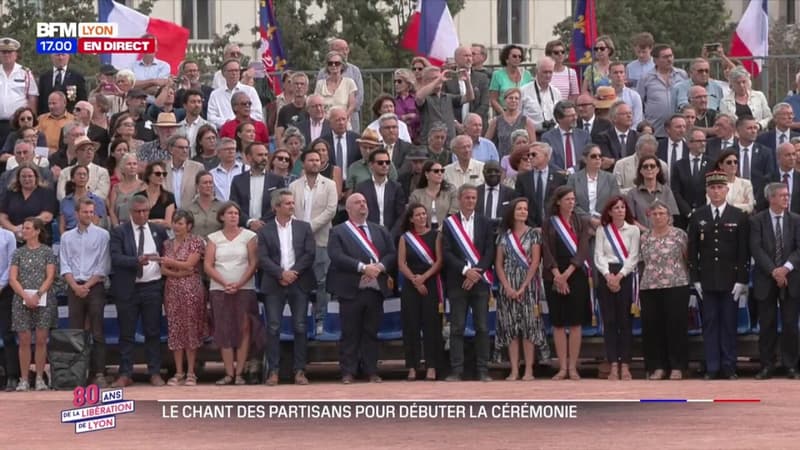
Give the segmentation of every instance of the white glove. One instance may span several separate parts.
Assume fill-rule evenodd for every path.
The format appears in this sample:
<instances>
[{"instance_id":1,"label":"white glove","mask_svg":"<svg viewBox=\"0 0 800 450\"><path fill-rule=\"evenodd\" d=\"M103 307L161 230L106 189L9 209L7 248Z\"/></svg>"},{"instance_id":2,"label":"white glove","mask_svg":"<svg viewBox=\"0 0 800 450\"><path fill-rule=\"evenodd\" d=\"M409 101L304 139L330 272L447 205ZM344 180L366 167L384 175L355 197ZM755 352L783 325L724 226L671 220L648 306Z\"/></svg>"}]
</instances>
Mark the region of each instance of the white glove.
<instances>
[{"instance_id":1,"label":"white glove","mask_svg":"<svg viewBox=\"0 0 800 450\"><path fill-rule=\"evenodd\" d=\"M697 308L699 307L698 302L698 297L694 295L691 295L689 299L689 308Z\"/></svg>"},{"instance_id":2,"label":"white glove","mask_svg":"<svg viewBox=\"0 0 800 450\"><path fill-rule=\"evenodd\" d=\"M746 284L740 283L735 283L732 292L731 292L733 296L733 300L738 302L741 297L746 296L747 292L748 289Z\"/></svg>"},{"instance_id":3,"label":"white glove","mask_svg":"<svg viewBox=\"0 0 800 450\"><path fill-rule=\"evenodd\" d=\"M699 299L702 300L702 287L700 282L695 282L694 285L695 290Z\"/></svg>"}]
</instances>

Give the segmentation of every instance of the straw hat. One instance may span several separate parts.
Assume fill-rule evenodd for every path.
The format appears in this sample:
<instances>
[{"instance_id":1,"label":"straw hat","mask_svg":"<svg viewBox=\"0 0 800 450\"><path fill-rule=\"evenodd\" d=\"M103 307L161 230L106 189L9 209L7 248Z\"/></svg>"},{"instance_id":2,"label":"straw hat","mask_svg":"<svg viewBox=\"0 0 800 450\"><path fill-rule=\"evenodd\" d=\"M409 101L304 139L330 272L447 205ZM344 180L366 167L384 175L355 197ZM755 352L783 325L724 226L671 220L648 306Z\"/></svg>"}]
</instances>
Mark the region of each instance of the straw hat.
<instances>
[{"instance_id":1,"label":"straw hat","mask_svg":"<svg viewBox=\"0 0 800 450\"><path fill-rule=\"evenodd\" d=\"M181 126L177 122L176 117L174 113L162 113L164 112L158 114L157 121L152 125L159 127L176 127Z\"/></svg>"},{"instance_id":2,"label":"straw hat","mask_svg":"<svg viewBox=\"0 0 800 450\"><path fill-rule=\"evenodd\" d=\"M363 132L360 138L356 139L356 142L360 144L366 144L376 146L381 146L382 144L380 140L380 137L377 132L370 128L366 128Z\"/></svg>"}]
</instances>

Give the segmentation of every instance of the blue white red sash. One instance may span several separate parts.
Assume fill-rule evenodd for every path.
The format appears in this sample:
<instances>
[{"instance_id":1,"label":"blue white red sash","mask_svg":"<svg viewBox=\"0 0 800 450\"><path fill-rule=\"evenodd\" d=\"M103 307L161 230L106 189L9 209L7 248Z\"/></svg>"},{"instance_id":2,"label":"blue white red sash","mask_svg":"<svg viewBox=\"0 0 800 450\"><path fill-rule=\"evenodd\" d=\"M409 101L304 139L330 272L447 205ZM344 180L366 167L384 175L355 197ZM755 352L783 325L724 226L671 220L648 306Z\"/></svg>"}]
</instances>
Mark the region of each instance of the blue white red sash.
<instances>
[{"instance_id":1,"label":"blue white red sash","mask_svg":"<svg viewBox=\"0 0 800 450\"><path fill-rule=\"evenodd\" d=\"M472 240L466 232L458 214L454 214L445 219L445 224L450 230L466 258L471 267L477 266L480 260L480 256ZM491 287L494 281L493 275L489 269L482 272L482 277Z\"/></svg>"},{"instance_id":2,"label":"blue white red sash","mask_svg":"<svg viewBox=\"0 0 800 450\"><path fill-rule=\"evenodd\" d=\"M622 265L629 256L629 251L625 245L618 228L612 223L610 223L602 228L610 245L616 256ZM640 317L640 307L638 277L638 271L634 270L632 274L632 298L631 313L636 317Z\"/></svg>"},{"instance_id":3,"label":"blue white red sash","mask_svg":"<svg viewBox=\"0 0 800 450\"><path fill-rule=\"evenodd\" d=\"M554 215L550 217L551 223L562 241L570 252L572 256L576 256L578 249L578 238L571 226L558 215ZM597 315L599 308L595 292L591 267L588 262L584 260L583 265L588 279L590 296L589 301L592 314L592 326L596 327L599 323Z\"/></svg>"},{"instance_id":4,"label":"blue white red sash","mask_svg":"<svg viewBox=\"0 0 800 450\"><path fill-rule=\"evenodd\" d=\"M355 240L359 245L369 256L372 263L378 263L380 260L379 252L372 242L367 236L365 232L350 221L346 221L345 225Z\"/></svg>"},{"instance_id":5,"label":"blue white red sash","mask_svg":"<svg viewBox=\"0 0 800 450\"><path fill-rule=\"evenodd\" d=\"M405 240L408 245L420 259L424 261L432 267L435 262L435 253L424 241L419 235L409 231L403 234ZM438 299L440 306L440 312L442 312L442 306L444 299L444 292L440 274L436 273L436 283Z\"/></svg>"},{"instance_id":6,"label":"blue white red sash","mask_svg":"<svg viewBox=\"0 0 800 450\"><path fill-rule=\"evenodd\" d=\"M511 230L507 230L505 238L508 246L511 250L510 254L511 253L515 256L517 261L527 270L530 266L530 262L526 252L521 243L519 239Z\"/></svg>"}]
</instances>

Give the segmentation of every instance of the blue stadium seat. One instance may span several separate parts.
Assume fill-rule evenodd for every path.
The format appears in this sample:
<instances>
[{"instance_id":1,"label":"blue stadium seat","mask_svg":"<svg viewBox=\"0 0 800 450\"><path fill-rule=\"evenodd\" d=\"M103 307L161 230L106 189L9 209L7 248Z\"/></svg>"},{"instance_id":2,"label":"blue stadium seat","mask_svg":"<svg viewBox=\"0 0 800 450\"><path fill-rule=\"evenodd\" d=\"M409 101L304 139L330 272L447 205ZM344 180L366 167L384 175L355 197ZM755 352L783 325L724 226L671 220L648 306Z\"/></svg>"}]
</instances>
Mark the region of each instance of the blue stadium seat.
<instances>
[{"instance_id":1,"label":"blue stadium seat","mask_svg":"<svg viewBox=\"0 0 800 450\"><path fill-rule=\"evenodd\" d=\"M379 340L397 340L402 339L402 325L401 302L399 297L384 299L383 306L383 317L382 322L379 328L378 337Z\"/></svg>"},{"instance_id":2,"label":"blue stadium seat","mask_svg":"<svg viewBox=\"0 0 800 450\"><path fill-rule=\"evenodd\" d=\"M315 339L319 341L334 342L341 340L341 329L339 309L339 301L332 299L328 302L327 309L327 313L323 322L323 334L319 335L315 335Z\"/></svg>"}]
</instances>

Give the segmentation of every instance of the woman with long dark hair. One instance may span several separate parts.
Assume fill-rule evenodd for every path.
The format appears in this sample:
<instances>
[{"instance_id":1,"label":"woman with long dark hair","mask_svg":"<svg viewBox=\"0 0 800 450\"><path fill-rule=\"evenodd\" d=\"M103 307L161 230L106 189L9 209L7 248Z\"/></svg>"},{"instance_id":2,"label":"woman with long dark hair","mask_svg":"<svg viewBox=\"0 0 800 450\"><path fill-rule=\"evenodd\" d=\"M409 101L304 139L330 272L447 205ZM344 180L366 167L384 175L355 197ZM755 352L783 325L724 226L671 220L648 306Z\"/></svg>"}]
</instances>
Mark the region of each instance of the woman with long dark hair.
<instances>
[{"instance_id":1,"label":"woman with long dark hair","mask_svg":"<svg viewBox=\"0 0 800 450\"><path fill-rule=\"evenodd\" d=\"M145 189L134 195L142 195L147 197L151 206L149 218L150 222L170 228L172 225L172 219L175 209L175 198L172 192L164 189L163 182L167 174L165 163L160 161L154 161L147 164L144 174Z\"/></svg>"},{"instance_id":2,"label":"woman with long dark hair","mask_svg":"<svg viewBox=\"0 0 800 450\"><path fill-rule=\"evenodd\" d=\"M218 136L218 132L214 126L209 124L204 124L198 130L196 136L194 157L192 159L203 164L206 170L210 171L219 165L220 161L217 155L216 148Z\"/></svg>"},{"instance_id":3,"label":"woman with long dark hair","mask_svg":"<svg viewBox=\"0 0 800 450\"><path fill-rule=\"evenodd\" d=\"M456 189L452 188L449 183L444 180L444 168L442 164L428 159L423 166L423 175L420 179L416 190L413 191L409 197L409 203L419 203L423 205L428 212L428 222L434 230L438 230L443 223L446 217L458 211L458 202L456 196Z\"/></svg>"},{"instance_id":4,"label":"woman with long dark hair","mask_svg":"<svg viewBox=\"0 0 800 450\"><path fill-rule=\"evenodd\" d=\"M321 164L319 174L334 181L337 188L337 192L341 197L342 183L342 169L338 166L330 163L330 156L331 150L330 145L326 140L319 138L311 142L310 149L317 151L320 155Z\"/></svg>"},{"instance_id":5,"label":"woman with long dark hair","mask_svg":"<svg viewBox=\"0 0 800 450\"><path fill-rule=\"evenodd\" d=\"M420 332L423 331L426 368L426 380L436 381L437 368L441 368L443 347L441 330L444 298L439 274L443 265L442 244L438 232L431 229L428 220L426 207L418 203L412 203L408 207L400 225L402 235L398 244L398 270L404 275L406 283L401 292L401 307L403 323L403 333L406 367L409 371L407 378L410 382L416 379L416 373L420 360Z\"/></svg>"}]
</instances>

